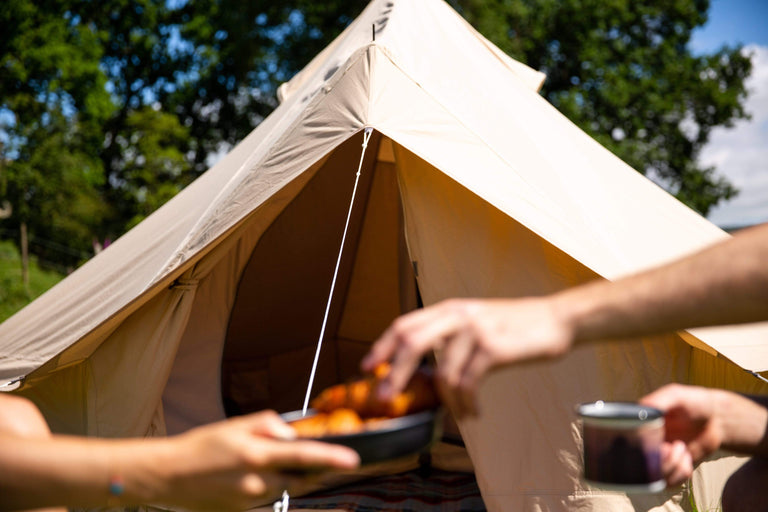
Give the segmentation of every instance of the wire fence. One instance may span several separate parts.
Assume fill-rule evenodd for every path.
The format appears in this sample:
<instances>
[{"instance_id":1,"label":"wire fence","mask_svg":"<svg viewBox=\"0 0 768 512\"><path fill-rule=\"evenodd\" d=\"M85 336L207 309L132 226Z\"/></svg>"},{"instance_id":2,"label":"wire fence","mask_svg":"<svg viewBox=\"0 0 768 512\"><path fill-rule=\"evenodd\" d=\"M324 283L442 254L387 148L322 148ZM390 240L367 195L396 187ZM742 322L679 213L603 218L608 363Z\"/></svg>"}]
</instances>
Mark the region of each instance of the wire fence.
<instances>
[{"instance_id":1,"label":"wire fence","mask_svg":"<svg viewBox=\"0 0 768 512\"><path fill-rule=\"evenodd\" d=\"M74 258L81 262L91 258L93 253L85 252L65 245L55 241L49 240L33 235L28 235L28 244L30 253L34 254L35 259L40 266L54 270L63 274L67 274L74 270L75 265L66 265L61 263L61 260L57 261L44 257L40 256L41 252L58 254L66 256L67 261ZM0 228L0 239L12 240L18 244L20 238L20 234L17 230L13 230L5 228ZM47 251L34 251L35 247L43 248Z\"/></svg>"}]
</instances>

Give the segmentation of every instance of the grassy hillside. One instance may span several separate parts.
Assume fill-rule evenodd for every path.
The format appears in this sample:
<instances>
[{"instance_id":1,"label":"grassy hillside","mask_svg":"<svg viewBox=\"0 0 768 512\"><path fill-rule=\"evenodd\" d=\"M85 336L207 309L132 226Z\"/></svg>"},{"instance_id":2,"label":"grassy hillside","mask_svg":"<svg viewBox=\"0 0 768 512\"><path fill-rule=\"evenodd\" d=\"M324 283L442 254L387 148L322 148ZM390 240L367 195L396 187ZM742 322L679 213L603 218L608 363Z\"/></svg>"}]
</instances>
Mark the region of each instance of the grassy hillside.
<instances>
[{"instance_id":1,"label":"grassy hillside","mask_svg":"<svg viewBox=\"0 0 768 512\"><path fill-rule=\"evenodd\" d=\"M65 277L59 273L39 268L33 258L30 262L29 275L29 290L25 290L21 278L21 265L19 252L13 243L9 241L0 241L0 323L22 308L28 303Z\"/></svg>"}]
</instances>

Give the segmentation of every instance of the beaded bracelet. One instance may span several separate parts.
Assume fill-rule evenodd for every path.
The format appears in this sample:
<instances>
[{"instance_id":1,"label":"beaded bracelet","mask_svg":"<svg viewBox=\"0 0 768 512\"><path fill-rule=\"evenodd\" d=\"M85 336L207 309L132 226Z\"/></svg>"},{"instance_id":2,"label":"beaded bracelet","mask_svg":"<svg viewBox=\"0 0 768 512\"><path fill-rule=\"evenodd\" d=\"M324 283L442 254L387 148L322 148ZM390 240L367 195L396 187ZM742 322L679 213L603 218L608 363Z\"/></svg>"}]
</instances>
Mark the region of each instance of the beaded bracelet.
<instances>
[{"instance_id":1,"label":"beaded bracelet","mask_svg":"<svg viewBox=\"0 0 768 512\"><path fill-rule=\"evenodd\" d=\"M109 490L108 506L112 507L119 505L120 501L120 497L124 494L125 488L124 480L120 475L115 475L110 477L108 490Z\"/></svg>"}]
</instances>

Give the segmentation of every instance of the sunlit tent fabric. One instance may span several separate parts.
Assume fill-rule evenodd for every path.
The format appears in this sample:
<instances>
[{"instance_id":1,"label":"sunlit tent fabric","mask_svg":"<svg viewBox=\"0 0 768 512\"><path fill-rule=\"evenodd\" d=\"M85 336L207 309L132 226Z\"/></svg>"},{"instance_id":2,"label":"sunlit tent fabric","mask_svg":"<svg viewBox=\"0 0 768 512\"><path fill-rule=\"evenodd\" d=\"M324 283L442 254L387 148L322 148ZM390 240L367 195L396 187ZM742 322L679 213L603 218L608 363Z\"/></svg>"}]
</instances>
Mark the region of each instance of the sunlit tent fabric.
<instances>
[{"instance_id":1,"label":"sunlit tent fabric","mask_svg":"<svg viewBox=\"0 0 768 512\"><path fill-rule=\"evenodd\" d=\"M572 124L537 93L545 76L505 56L440 0L376 0L330 45L280 90L281 105L229 154L167 204L0 327L0 381L9 383L0 389L28 396L38 404L55 431L100 436L159 436L223 418L226 413L262 408L299 409L305 391L360 155L364 128L374 130L366 154L319 365L315 390L352 375L370 343L400 313L453 296L518 296L547 293L594 279L613 279L684 255L729 236L632 169ZM627 495L586 488L579 480L579 434L572 409L576 403L598 399L632 400L669 381L720 386L747 392L766 392L765 385L747 372L768 370L767 327L755 325L673 333L636 340L580 346L560 360L523 365L493 374L480 389L481 417L458 425L488 510L680 510L679 489L656 495ZM692 485L698 504L715 504L725 478L743 460L721 453L698 469Z\"/></svg>"}]
</instances>

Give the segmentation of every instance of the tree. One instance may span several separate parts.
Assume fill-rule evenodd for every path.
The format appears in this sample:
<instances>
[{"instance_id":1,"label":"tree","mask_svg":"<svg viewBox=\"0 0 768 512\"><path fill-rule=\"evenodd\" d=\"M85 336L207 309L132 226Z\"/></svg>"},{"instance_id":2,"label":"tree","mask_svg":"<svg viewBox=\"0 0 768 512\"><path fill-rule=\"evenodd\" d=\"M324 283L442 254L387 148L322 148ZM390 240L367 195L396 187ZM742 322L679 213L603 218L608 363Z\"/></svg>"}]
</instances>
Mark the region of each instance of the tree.
<instances>
[{"instance_id":1,"label":"tree","mask_svg":"<svg viewBox=\"0 0 768 512\"><path fill-rule=\"evenodd\" d=\"M183 151L188 139L188 129L180 125L177 117L149 107L138 110L133 110L127 114L124 125L117 133L114 140L115 152L113 166L111 194L113 198L113 206L124 229L129 229L138 223L171 198L193 179L189 171L191 167Z\"/></svg>"},{"instance_id":2,"label":"tree","mask_svg":"<svg viewBox=\"0 0 768 512\"><path fill-rule=\"evenodd\" d=\"M14 214L2 224L16 230L29 229L31 237L68 247L70 252L53 258L73 266L89 252L92 239L115 238L144 218L208 167L211 153L235 144L259 123L276 105L274 92L278 82L289 77L352 18L325 12L349 12L349 1L315 7L311 1L298 6L285 2L240 3L231 0L190 2L159 0L60 0L56 1L8 0L0 14L0 149L0 199L11 201ZM36 246L38 255L46 249Z\"/></svg>"},{"instance_id":3,"label":"tree","mask_svg":"<svg viewBox=\"0 0 768 512\"><path fill-rule=\"evenodd\" d=\"M277 106L276 91L279 84L291 78L348 25L367 4L365 0L339 0L319 2L308 0L276 0L243 2L236 0L198 0L187 3L174 14L184 45L179 45L178 53L184 55L185 69L193 71L167 99L167 109L177 114L184 125L190 127L195 153L194 164L197 173L207 170L210 155L226 150L241 140Z\"/></svg>"},{"instance_id":4,"label":"tree","mask_svg":"<svg viewBox=\"0 0 768 512\"><path fill-rule=\"evenodd\" d=\"M69 10L79 26L87 27L98 36L101 52L99 62L111 97L113 112L101 125L101 145L97 153L104 170L105 179L100 188L102 199L109 207L109 214L101 218L100 237L116 238L139 222L193 180L190 147L195 143L190 138L188 128L181 125L177 116L167 104L167 97L190 79L192 61L189 55L176 47L184 42L178 39L178 28L172 3L165 0L106 0L95 3L89 0L70 0Z\"/></svg>"},{"instance_id":5,"label":"tree","mask_svg":"<svg viewBox=\"0 0 768 512\"><path fill-rule=\"evenodd\" d=\"M120 236L210 166L212 158L235 145L277 106L275 91L324 47L366 6L367 0L257 0L246 2L227 0L6 0L0 14L0 199L12 201L13 216L2 221L2 227L28 225L32 235L76 246L72 255L60 257L72 264L89 250L90 239ZM715 203L736 193L731 185L711 169L698 166L697 156L713 128L747 116L742 108L750 62L738 48L725 48L711 55L693 56L687 47L692 30L706 21L708 0L449 0L476 28L512 56L548 74L542 94L563 113L639 171L659 181L689 205L705 214Z\"/></svg>"},{"instance_id":6,"label":"tree","mask_svg":"<svg viewBox=\"0 0 768 512\"><path fill-rule=\"evenodd\" d=\"M36 254L44 261L55 263L57 267L75 266L90 256L90 248L100 220L106 214L106 207L97 192L97 186L103 182L101 163L98 158L88 153L76 139L79 132L63 115L52 111L49 121L36 127L28 134L26 144L20 147L18 157L7 166L7 195L16 203L13 212L21 231L26 233L28 225L30 234L29 240ZM28 252L22 243L22 255Z\"/></svg>"},{"instance_id":7,"label":"tree","mask_svg":"<svg viewBox=\"0 0 768 512\"><path fill-rule=\"evenodd\" d=\"M492 0L451 0L452 4L480 31L513 57L548 74L542 93L555 107L634 168L660 182L680 199L704 215L721 200L732 197L736 191L726 179L716 174L714 169L700 166L696 159L715 126L731 126L734 120L748 117L742 106L746 96L744 81L751 71L751 62L739 48L724 48L711 55L693 56L688 46L692 30L706 23L709 0Z\"/></svg>"},{"instance_id":8,"label":"tree","mask_svg":"<svg viewBox=\"0 0 768 512\"><path fill-rule=\"evenodd\" d=\"M47 241L70 245L89 238L100 214L99 201L92 196L92 185L103 179L100 161L94 157L101 142L101 124L112 110L111 100L105 88L105 79L99 67L99 48L91 31L74 23L66 12L50 7L42 9L29 0L8 0L0 11L0 24L3 28L0 40L0 129L3 138L0 159L0 192L11 205L13 214L3 223L21 231L22 254L27 255L26 231L38 236L47 232ZM76 249L74 254L62 256L69 264L83 258Z\"/></svg>"},{"instance_id":9,"label":"tree","mask_svg":"<svg viewBox=\"0 0 768 512\"><path fill-rule=\"evenodd\" d=\"M683 201L704 215L719 201L732 197L737 191L712 168L701 167L696 160L714 126L730 126L735 120L747 117L742 106L746 96L744 81L751 71L751 62L739 48L725 48L711 55L693 56L688 47L692 30L706 23L709 0L453 0L449 2L475 27L510 55L548 74L542 94L563 113L634 168L659 182ZM299 70L356 16L368 2L357 0L338 0L334 2L284 1L243 3L232 0L204 0L184 4L177 17L182 38L189 43L190 59L199 78L169 97L169 104L191 130L196 146L196 171L205 170L207 156L240 140L275 107L275 87Z\"/></svg>"}]
</instances>

